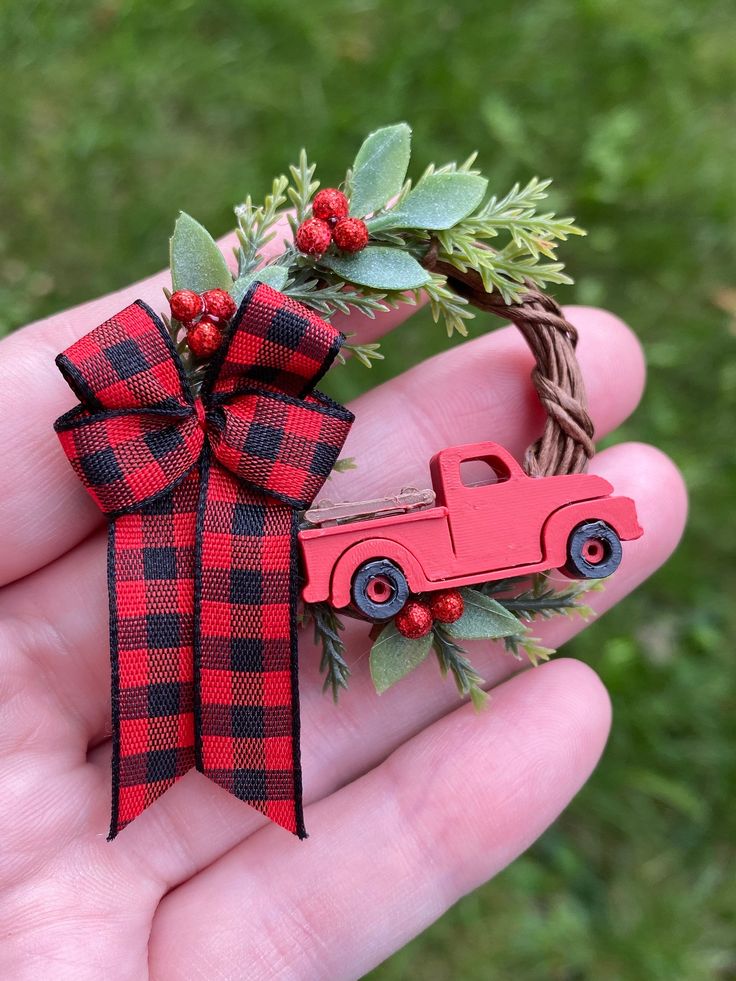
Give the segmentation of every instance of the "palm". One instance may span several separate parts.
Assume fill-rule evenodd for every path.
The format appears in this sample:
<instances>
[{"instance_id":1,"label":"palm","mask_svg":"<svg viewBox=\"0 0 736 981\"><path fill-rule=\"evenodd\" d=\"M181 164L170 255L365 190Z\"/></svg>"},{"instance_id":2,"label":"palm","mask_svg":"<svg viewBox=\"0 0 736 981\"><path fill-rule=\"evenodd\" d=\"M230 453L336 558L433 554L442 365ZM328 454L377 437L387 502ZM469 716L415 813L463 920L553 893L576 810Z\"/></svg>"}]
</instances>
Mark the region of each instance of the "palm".
<instances>
[{"instance_id":1,"label":"palm","mask_svg":"<svg viewBox=\"0 0 736 981\"><path fill-rule=\"evenodd\" d=\"M428 664L379 700L372 691L366 665L367 632L357 625L351 631L352 687L337 709L320 691L317 653L306 639L301 648L303 755L309 841L299 842L192 771L110 845L105 840L109 803L110 724L104 529L56 444L50 425L72 399L52 363L55 353L137 295L159 306L162 276L28 328L2 343L5 411L0 482L3 593L0 597L0 884L3 910L2 977L37 978L49 967L57 978L234 978L359 976L417 933L453 902L511 861L552 821L586 779L602 749L610 722L607 697L592 670L564 659L511 678L517 663L487 644L473 657L495 690L491 711L476 716ZM361 398L346 454L359 458L359 470L340 478L340 494L364 496L424 479L427 458L445 444L491 437L520 452L539 426L522 340L509 328L450 351ZM599 454L592 467L636 499L646 537L627 546L624 564L597 603L607 609L660 564L675 545L684 519L684 496L677 472L656 450L625 444ZM581 332L580 355L599 437L622 421L636 405L644 376L639 348L631 335L613 316L580 308L571 315ZM349 325L367 340L393 328L406 313ZM569 621L544 625L544 640L558 646L581 626Z\"/></svg>"}]
</instances>

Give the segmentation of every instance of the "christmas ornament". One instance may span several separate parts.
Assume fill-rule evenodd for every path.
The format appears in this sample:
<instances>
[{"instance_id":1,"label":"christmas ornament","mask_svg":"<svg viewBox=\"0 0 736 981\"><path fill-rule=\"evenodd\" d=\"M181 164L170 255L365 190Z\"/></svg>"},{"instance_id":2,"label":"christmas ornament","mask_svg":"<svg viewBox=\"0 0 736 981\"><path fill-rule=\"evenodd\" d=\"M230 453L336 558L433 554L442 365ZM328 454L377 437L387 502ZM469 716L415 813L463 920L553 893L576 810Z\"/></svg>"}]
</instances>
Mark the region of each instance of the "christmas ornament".
<instances>
[{"instance_id":1,"label":"christmas ornament","mask_svg":"<svg viewBox=\"0 0 736 981\"><path fill-rule=\"evenodd\" d=\"M571 325L543 287L569 281L555 255L557 243L579 232L571 220L538 210L550 182L534 180L501 196L488 193L488 182L469 160L426 169L416 183L407 178L411 130L403 123L378 130L365 139L340 189L320 187L305 152L258 206L249 198L236 209L238 244L234 273L206 229L186 213L178 217L171 242L170 320L138 301L87 334L56 360L80 403L55 423L61 444L83 484L110 521L108 560L113 717L113 837L192 766L297 835L304 836L299 758L297 627L310 622L321 648L324 685L335 697L350 681L341 633L346 615L371 623L370 672L379 694L400 681L435 652L439 666L478 707L485 701L484 683L462 647L470 639L496 639L513 655L537 663L552 654L535 639L528 623L557 614L590 614L582 595L616 570L626 542L641 535L634 503L585 469L595 447ZM435 321L464 336L477 308L515 323L534 354L533 382L546 413L545 427L520 464L503 446L487 441L445 448L428 463L430 488L405 488L368 501L314 501L330 474L353 464L337 458L353 419L351 413L314 389L342 350L369 367L381 355L378 344L353 344L328 323L336 312L376 313L426 296ZM291 228L279 252L265 260L262 252L283 213ZM547 577L555 569L574 582L562 588Z\"/></svg>"}]
</instances>

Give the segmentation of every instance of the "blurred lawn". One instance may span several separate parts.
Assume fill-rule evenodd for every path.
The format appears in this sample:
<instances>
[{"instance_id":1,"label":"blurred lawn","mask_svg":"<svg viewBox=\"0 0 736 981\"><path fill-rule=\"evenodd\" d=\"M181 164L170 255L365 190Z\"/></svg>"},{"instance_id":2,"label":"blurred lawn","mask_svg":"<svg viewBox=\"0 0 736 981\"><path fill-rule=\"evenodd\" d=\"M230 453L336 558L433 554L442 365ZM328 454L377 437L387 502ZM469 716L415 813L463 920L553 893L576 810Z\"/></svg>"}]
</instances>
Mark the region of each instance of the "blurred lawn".
<instances>
[{"instance_id":1,"label":"blurred lawn","mask_svg":"<svg viewBox=\"0 0 736 981\"><path fill-rule=\"evenodd\" d=\"M736 293L733 256L736 62L734 9L726 0L545 0L537 3L332 0L312 6L301 2L31 2L0 10L0 320L4 330L143 276L166 263L166 239L177 210L186 209L220 234L230 226L230 206L249 191L259 195L305 143L327 184L338 179L367 130L404 117L414 125L417 164L463 155L474 147L498 190L534 174L556 178L555 208L574 213L591 234L563 250L578 284L562 298L609 306L636 327L648 351L651 373L646 401L616 439L643 439L661 445L683 467L692 493L692 518L685 542L664 570L572 647L601 673L615 701L615 727L603 765L558 824L517 864L374 973L379 981L409 977L432 979L707 979L735 977L734 642L735 549ZM384 345L388 360L379 376L395 373L446 343L424 314ZM345 398L374 379L350 365L336 385Z\"/></svg>"}]
</instances>

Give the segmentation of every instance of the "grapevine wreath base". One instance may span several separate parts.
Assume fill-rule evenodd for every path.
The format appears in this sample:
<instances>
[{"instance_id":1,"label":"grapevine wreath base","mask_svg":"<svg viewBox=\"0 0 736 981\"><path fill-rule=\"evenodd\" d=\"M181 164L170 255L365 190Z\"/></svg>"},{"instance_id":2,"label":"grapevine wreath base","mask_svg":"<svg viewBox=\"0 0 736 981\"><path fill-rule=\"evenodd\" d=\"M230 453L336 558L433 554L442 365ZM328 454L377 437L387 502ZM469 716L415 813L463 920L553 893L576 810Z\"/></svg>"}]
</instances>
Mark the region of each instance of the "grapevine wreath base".
<instances>
[{"instance_id":1,"label":"grapevine wreath base","mask_svg":"<svg viewBox=\"0 0 736 981\"><path fill-rule=\"evenodd\" d=\"M606 480L583 473L595 446L575 349L577 333L543 287L569 281L555 256L556 243L579 231L570 220L538 211L549 183L536 180L496 198L470 158L460 165L429 166L415 184L407 178L411 130L403 123L378 130L367 137L340 187L320 189L305 152L258 206L249 197L235 209L239 242L234 276L210 234L189 215L180 214L172 236L169 314L160 317L139 300L87 334L56 359L80 403L55 423L61 444L83 484L109 519L108 566L113 725L111 838L192 767L302 838L304 833L299 755L297 624L310 623L321 646L325 685L335 698L350 678L341 638L345 615L371 621L371 674L380 693L405 676L434 650L441 668L477 706L487 697L462 645L471 638L500 639L511 654L536 663L552 654L534 638L529 622L559 614L589 616L581 596L618 566L623 542L641 535L632 500L615 496ZM522 467L505 449L492 442L445 448L430 461L431 489L409 488L377 501L337 503L315 499L332 472L356 465L339 455L354 416L315 389L325 372L348 351L370 368L380 345L354 343L328 323L335 312L374 314L427 296L435 320L464 336L477 308L514 322L534 354L533 382L547 416L541 437L527 450ZM279 254L263 257L283 214L292 228ZM547 575L557 568L573 581L563 588ZM485 466L485 480L466 474Z\"/></svg>"}]
</instances>

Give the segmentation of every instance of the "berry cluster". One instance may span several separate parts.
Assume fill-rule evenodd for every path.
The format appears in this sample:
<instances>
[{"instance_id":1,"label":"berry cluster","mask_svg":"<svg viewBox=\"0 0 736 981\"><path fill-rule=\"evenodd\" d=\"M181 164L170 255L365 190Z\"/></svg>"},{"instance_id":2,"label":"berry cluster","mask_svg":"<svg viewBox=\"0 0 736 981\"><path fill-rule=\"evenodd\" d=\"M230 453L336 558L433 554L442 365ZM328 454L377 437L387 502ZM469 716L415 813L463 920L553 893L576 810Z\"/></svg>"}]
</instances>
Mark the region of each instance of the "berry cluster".
<instances>
[{"instance_id":1,"label":"berry cluster","mask_svg":"<svg viewBox=\"0 0 736 981\"><path fill-rule=\"evenodd\" d=\"M427 635L430 631L434 622L443 623L452 623L460 619L464 611L464 600L459 590L445 590L430 595L427 600L416 597L410 599L394 619L395 625L400 634L411 639L417 639Z\"/></svg>"},{"instance_id":2,"label":"berry cluster","mask_svg":"<svg viewBox=\"0 0 736 981\"><path fill-rule=\"evenodd\" d=\"M194 357L199 360L206 360L216 352L222 341L224 327L234 314L236 310L235 302L226 290L217 288L199 294L190 290L178 290L172 294L169 301L172 316L185 327L188 345Z\"/></svg>"},{"instance_id":3,"label":"berry cluster","mask_svg":"<svg viewBox=\"0 0 736 981\"><path fill-rule=\"evenodd\" d=\"M349 207L347 198L340 190L333 188L325 188L315 196L312 208L312 216L300 224L296 232L296 245L302 253L316 257L323 255L333 241L340 250L350 253L360 252L367 244L369 235L366 224L362 219L348 216Z\"/></svg>"}]
</instances>

